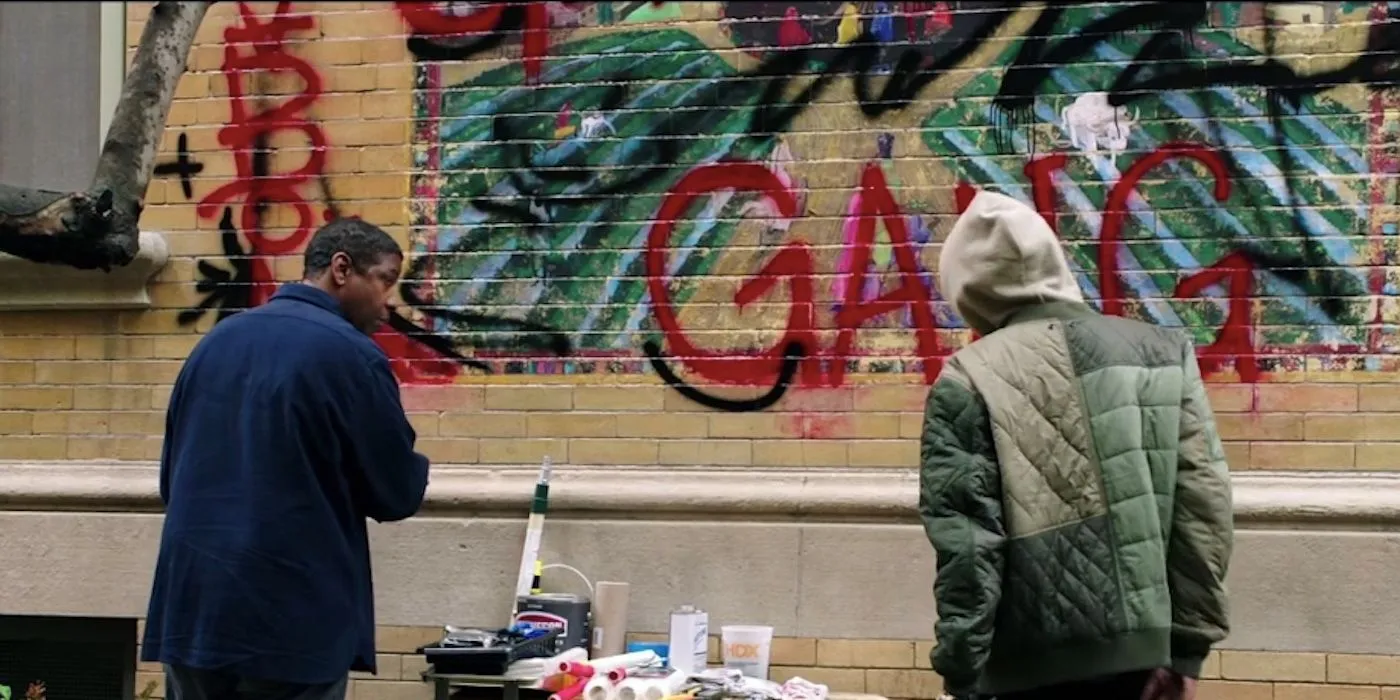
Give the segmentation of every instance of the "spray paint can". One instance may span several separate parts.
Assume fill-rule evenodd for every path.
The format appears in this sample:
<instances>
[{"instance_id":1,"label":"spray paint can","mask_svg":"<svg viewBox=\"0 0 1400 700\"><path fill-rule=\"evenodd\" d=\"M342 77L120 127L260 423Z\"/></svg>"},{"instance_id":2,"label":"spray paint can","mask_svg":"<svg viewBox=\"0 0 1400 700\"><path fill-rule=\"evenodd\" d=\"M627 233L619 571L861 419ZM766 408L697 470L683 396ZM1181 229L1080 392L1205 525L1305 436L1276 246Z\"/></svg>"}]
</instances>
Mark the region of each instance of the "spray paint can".
<instances>
[{"instance_id":1,"label":"spray paint can","mask_svg":"<svg viewBox=\"0 0 1400 700\"><path fill-rule=\"evenodd\" d=\"M571 594L550 593L520 596L517 601L517 612L513 620L514 624L549 629L560 629L560 634L556 646L556 654L578 646L587 649L590 639L589 624L591 603L589 599Z\"/></svg>"},{"instance_id":2,"label":"spray paint can","mask_svg":"<svg viewBox=\"0 0 1400 700\"><path fill-rule=\"evenodd\" d=\"M689 674L701 673L706 670L708 659L708 614L692 605L682 605L671 612L669 628L669 665L674 669Z\"/></svg>"}]
</instances>

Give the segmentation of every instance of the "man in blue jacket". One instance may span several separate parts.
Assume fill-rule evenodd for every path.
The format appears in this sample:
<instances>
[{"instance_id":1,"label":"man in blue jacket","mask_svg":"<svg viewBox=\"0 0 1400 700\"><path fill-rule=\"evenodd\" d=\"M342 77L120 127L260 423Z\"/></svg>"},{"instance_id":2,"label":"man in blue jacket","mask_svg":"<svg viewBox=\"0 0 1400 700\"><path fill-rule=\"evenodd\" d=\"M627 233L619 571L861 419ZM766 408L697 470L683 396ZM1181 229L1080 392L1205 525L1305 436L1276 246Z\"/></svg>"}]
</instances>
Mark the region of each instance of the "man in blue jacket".
<instances>
[{"instance_id":1,"label":"man in blue jacket","mask_svg":"<svg viewBox=\"0 0 1400 700\"><path fill-rule=\"evenodd\" d=\"M366 517L382 522L407 519L420 508L428 481L428 459L414 451L416 435L405 416L387 357L368 336L388 318L389 298L404 260L401 249L385 231L359 219L339 219L318 230L306 247L304 281L283 286L267 304L223 320L198 343L177 377L169 405L160 474L160 494L167 509L143 641L142 660L164 663L170 700L320 700L345 697L349 670L375 671L374 612Z\"/></svg>"}]
</instances>

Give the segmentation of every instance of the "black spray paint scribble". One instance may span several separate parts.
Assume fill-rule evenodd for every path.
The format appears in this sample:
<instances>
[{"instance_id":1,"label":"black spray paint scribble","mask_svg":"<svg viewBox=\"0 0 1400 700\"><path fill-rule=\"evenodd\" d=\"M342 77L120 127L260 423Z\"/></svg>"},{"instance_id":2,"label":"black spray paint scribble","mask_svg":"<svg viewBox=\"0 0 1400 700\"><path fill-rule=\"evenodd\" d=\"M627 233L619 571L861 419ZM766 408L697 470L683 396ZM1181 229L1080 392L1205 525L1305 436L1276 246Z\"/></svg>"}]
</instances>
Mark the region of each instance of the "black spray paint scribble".
<instances>
[{"instance_id":1,"label":"black spray paint scribble","mask_svg":"<svg viewBox=\"0 0 1400 700\"><path fill-rule=\"evenodd\" d=\"M192 178L203 172L205 165L192 158L188 148L188 138L186 133L182 132L177 138L177 160L155 164L152 174L159 177L178 176L184 198L190 201L193 197L193 189Z\"/></svg>"}]
</instances>

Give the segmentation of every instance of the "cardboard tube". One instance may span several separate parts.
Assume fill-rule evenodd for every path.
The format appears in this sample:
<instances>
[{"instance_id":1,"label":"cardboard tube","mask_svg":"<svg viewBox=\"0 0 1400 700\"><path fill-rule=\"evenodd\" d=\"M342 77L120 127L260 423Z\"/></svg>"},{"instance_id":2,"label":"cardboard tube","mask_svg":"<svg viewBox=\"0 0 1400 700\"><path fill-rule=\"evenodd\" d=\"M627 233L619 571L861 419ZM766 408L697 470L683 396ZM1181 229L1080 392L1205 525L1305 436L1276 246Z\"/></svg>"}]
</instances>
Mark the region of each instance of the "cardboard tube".
<instances>
[{"instance_id":1,"label":"cardboard tube","mask_svg":"<svg viewBox=\"0 0 1400 700\"><path fill-rule=\"evenodd\" d=\"M625 651L626 626L630 593L630 585L625 582L598 581L595 585L593 608L593 632L590 657L597 658L619 655Z\"/></svg>"}]
</instances>

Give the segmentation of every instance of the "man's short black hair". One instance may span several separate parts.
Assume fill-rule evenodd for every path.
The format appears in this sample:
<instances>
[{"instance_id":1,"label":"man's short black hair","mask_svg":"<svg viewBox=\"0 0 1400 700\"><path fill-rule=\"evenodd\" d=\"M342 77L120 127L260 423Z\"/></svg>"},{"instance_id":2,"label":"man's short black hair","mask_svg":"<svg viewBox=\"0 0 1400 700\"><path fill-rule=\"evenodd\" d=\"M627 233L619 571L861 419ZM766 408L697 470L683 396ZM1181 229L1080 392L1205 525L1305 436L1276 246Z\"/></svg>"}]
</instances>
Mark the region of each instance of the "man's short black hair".
<instances>
[{"instance_id":1,"label":"man's short black hair","mask_svg":"<svg viewBox=\"0 0 1400 700\"><path fill-rule=\"evenodd\" d=\"M363 272L389 255L402 257L402 250L389 234L382 229L358 217L336 218L325 225L316 232L306 246L304 253L304 278L308 279L319 276L330 267L333 256L339 252L347 253L357 271Z\"/></svg>"}]
</instances>

